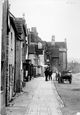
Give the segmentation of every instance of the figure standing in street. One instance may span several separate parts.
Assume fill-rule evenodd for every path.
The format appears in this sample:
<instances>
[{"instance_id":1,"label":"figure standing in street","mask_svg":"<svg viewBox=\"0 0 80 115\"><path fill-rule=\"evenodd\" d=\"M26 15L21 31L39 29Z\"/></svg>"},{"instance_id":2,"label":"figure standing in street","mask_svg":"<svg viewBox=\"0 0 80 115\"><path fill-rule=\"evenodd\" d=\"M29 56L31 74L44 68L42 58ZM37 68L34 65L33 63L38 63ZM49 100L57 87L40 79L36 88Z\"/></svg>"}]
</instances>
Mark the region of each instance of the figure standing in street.
<instances>
[{"instance_id":1,"label":"figure standing in street","mask_svg":"<svg viewBox=\"0 0 80 115\"><path fill-rule=\"evenodd\" d=\"M46 67L45 74L45 81L48 81L49 71L48 67L47 69Z\"/></svg>"},{"instance_id":2,"label":"figure standing in street","mask_svg":"<svg viewBox=\"0 0 80 115\"><path fill-rule=\"evenodd\" d=\"M59 75L58 71L56 71L56 77L55 75L56 78L56 82L58 79L58 73Z\"/></svg>"},{"instance_id":3,"label":"figure standing in street","mask_svg":"<svg viewBox=\"0 0 80 115\"><path fill-rule=\"evenodd\" d=\"M52 80L52 70L50 68L49 73L49 80Z\"/></svg>"}]
</instances>

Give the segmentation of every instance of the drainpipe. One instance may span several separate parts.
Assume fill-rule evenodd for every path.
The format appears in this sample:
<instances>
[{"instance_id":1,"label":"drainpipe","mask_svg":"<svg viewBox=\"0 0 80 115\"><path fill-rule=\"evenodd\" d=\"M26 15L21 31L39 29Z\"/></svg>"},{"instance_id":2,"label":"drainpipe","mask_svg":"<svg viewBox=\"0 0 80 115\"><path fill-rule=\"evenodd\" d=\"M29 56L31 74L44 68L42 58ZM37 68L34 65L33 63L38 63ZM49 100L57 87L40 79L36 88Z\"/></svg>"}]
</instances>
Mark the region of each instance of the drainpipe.
<instances>
[{"instance_id":1,"label":"drainpipe","mask_svg":"<svg viewBox=\"0 0 80 115\"><path fill-rule=\"evenodd\" d=\"M15 69L14 72L15 70L14 74L15 72L14 77L14 90L15 94L14 95L16 94L16 43L17 35L15 35L15 63L14 61L15 65Z\"/></svg>"}]
</instances>

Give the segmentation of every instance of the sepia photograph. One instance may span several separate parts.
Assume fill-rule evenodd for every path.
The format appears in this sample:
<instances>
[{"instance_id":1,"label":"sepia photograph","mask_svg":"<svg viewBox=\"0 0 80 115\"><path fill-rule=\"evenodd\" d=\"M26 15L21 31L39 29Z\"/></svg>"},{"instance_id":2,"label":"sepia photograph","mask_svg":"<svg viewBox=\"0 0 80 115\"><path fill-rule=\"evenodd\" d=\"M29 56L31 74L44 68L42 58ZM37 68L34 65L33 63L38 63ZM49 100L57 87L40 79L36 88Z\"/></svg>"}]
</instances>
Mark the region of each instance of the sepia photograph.
<instances>
[{"instance_id":1,"label":"sepia photograph","mask_svg":"<svg viewBox=\"0 0 80 115\"><path fill-rule=\"evenodd\" d=\"M80 115L80 0L0 0L0 115Z\"/></svg>"}]
</instances>

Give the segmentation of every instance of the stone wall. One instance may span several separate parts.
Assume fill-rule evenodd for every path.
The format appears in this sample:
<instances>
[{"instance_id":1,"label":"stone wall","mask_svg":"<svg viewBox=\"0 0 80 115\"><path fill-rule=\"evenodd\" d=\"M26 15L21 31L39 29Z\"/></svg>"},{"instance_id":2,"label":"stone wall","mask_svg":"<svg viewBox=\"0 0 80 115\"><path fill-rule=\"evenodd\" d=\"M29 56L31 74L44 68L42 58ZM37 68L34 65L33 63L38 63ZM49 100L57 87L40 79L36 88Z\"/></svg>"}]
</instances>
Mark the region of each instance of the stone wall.
<instances>
[{"instance_id":1,"label":"stone wall","mask_svg":"<svg viewBox=\"0 0 80 115\"><path fill-rule=\"evenodd\" d=\"M1 62L2 66L1 71L1 89L3 93L3 97L1 114L5 115L4 114L6 113L3 111L7 102L6 99L7 101L6 97L7 99L7 95L6 90L7 92L6 87L6 83L7 73L6 69L7 71L7 2L6 0L3 4L3 11L2 15L3 13L2 18L2 43L1 56Z\"/></svg>"},{"instance_id":2,"label":"stone wall","mask_svg":"<svg viewBox=\"0 0 80 115\"><path fill-rule=\"evenodd\" d=\"M15 31L11 25L10 29L8 41L8 73L9 83L10 81L9 86L9 90L10 100L11 100L14 93L14 77L15 73L14 75L15 67Z\"/></svg>"},{"instance_id":3,"label":"stone wall","mask_svg":"<svg viewBox=\"0 0 80 115\"><path fill-rule=\"evenodd\" d=\"M20 76L21 70L20 71L21 66L21 41L17 40L16 41L16 92L20 92L21 90L21 74Z\"/></svg>"}]
</instances>

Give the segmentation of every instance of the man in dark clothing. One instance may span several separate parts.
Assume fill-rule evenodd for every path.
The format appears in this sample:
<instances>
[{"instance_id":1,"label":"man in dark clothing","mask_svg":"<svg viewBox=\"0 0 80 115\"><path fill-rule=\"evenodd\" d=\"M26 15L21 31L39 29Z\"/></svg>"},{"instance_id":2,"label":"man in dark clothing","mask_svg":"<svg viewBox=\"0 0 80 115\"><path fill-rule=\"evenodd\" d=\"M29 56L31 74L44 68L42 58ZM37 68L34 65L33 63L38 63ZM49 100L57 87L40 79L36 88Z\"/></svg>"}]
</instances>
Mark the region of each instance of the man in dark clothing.
<instances>
[{"instance_id":1,"label":"man in dark clothing","mask_svg":"<svg viewBox=\"0 0 80 115\"><path fill-rule=\"evenodd\" d=\"M49 71L48 67L47 69L46 67L45 74L45 81L48 81Z\"/></svg>"},{"instance_id":2,"label":"man in dark clothing","mask_svg":"<svg viewBox=\"0 0 80 115\"><path fill-rule=\"evenodd\" d=\"M49 73L49 80L52 80L52 70L50 68Z\"/></svg>"}]
</instances>

